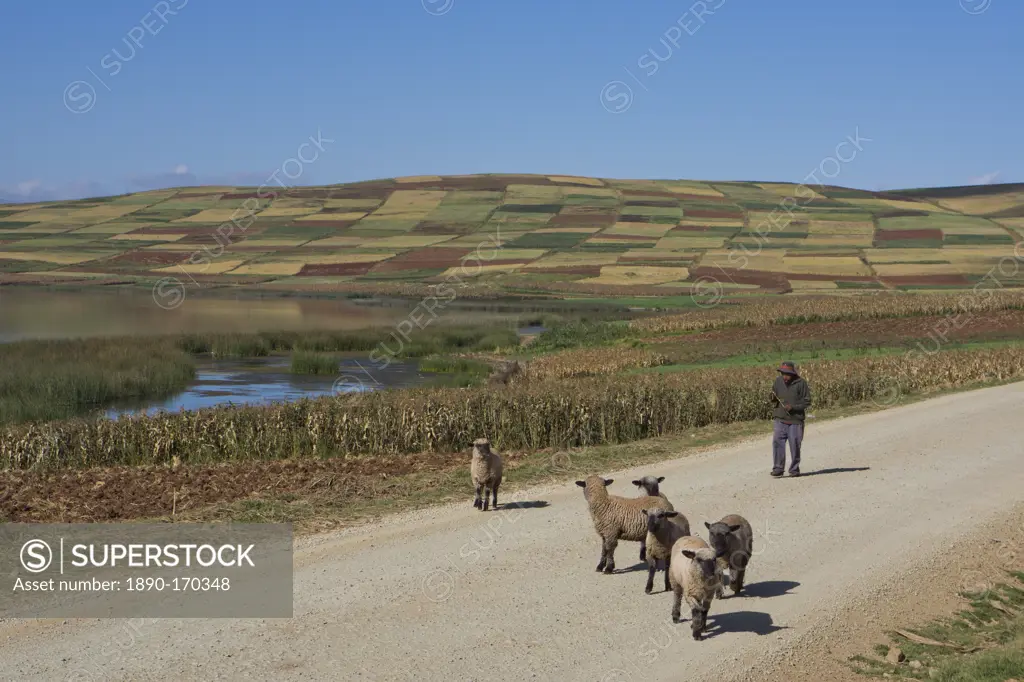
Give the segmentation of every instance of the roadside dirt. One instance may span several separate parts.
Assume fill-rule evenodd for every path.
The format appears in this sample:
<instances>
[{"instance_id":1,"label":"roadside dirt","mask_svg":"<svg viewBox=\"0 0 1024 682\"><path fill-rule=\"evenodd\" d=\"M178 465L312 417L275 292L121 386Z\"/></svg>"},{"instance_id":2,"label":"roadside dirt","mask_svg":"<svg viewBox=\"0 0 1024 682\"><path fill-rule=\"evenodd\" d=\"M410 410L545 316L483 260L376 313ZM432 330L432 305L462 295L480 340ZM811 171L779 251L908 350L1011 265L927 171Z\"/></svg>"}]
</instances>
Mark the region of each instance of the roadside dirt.
<instances>
[{"instance_id":1,"label":"roadside dirt","mask_svg":"<svg viewBox=\"0 0 1024 682\"><path fill-rule=\"evenodd\" d=\"M780 679L839 680L846 645L863 654L886 623L907 625L928 616L930 607L899 613L899 595L926 601L956 591L929 581L933 574L961 568L954 556L961 545L971 550L1020 507L1024 482L1018 426L1024 405L1024 383L940 397L879 412L807 426L801 479L770 478L770 441L765 437L640 469L595 472L612 479L612 493L634 497L633 477L649 473L666 477L661 489L705 538L704 523L735 512L749 518L756 538L744 596L714 600L707 640L693 641L689 622L671 624L671 596L660 590L644 595L645 571L637 570L638 543L621 542L615 554L618 571L610 576L594 571L601 549L580 489L570 482L524 490L493 513L473 510L470 489L458 503L392 516L368 526L298 539L296 549L293 619L150 620L111 660L110 643L125 640L118 620L12 621L0 624L0 679L204 680L221 679L468 680L711 681Z\"/></svg>"}]
</instances>

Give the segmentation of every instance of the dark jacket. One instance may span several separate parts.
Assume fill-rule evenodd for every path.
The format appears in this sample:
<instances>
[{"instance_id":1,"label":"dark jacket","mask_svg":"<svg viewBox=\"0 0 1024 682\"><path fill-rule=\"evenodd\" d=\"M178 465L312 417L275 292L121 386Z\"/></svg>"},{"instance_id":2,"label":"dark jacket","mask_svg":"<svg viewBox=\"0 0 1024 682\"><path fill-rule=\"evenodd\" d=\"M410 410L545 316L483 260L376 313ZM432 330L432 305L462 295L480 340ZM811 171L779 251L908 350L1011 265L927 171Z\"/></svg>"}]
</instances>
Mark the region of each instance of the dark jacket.
<instances>
[{"instance_id":1,"label":"dark jacket","mask_svg":"<svg viewBox=\"0 0 1024 682\"><path fill-rule=\"evenodd\" d=\"M776 404L773 417L787 423L803 424L805 420L805 411L811 404L810 390L806 381L801 377L794 377L790 384L787 386L781 374L776 379L773 385L773 391L780 399ZM792 408L788 412L785 408L786 403Z\"/></svg>"}]
</instances>

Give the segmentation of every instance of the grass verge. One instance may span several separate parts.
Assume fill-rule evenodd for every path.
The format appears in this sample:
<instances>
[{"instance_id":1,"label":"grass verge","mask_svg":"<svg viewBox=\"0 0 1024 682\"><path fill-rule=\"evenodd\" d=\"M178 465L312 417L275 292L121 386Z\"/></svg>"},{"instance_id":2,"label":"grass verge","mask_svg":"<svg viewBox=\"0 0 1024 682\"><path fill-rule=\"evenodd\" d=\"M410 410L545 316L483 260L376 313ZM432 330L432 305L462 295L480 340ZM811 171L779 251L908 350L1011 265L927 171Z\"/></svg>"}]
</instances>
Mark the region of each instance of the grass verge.
<instances>
[{"instance_id":1,"label":"grass verge","mask_svg":"<svg viewBox=\"0 0 1024 682\"><path fill-rule=\"evenodd\" d=\"M961 594L969 601L969 607L951 617L934 621L914 630L890 633L891 644L878 644L874 650L878 657L856 656L851 663L855 671L874 678L937 680L941 682L1006 682L1024 677L1024 571L1008 572L1007 581L979 592ZM900 662L885 660L894 646L906 657Z\"/></svg>"}]
</instances>

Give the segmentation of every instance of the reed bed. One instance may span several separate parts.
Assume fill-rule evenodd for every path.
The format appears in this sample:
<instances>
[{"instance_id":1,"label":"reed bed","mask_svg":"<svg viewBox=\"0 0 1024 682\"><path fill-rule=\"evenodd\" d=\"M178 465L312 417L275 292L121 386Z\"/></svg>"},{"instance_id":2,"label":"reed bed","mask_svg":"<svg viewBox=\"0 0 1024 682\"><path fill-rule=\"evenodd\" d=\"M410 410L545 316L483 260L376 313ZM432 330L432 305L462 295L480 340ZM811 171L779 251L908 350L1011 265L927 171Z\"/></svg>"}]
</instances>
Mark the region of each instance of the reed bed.
<instances>
[{"instance_id":1,"label":"reed bed","mask_svg":"<svg viewBox=\"0 0 1024 682\"><path fill-rule=\"evenodd\" d=\"M772 406L767 392L775 375L771 368L710 369L627 377L605 376L571 380L561 379L494 388L391 390L353 396L328 397L266 407L219 408L174 414L122 417L116 421L78 419L0 429L0 467L7 469L52 468L171 463L174 457L190 463L282 458L403 454L426 451L461 452L472 439L487 435L498 448L529 450L550 447L573 447L627 442L712 424L770 418ZM903 394L1024 378L1024 348L1009 346L996 349L950 351L808 363L801 369L811 384L814 410L874 400L889 404Z\"/></svg>"}]
</instances>

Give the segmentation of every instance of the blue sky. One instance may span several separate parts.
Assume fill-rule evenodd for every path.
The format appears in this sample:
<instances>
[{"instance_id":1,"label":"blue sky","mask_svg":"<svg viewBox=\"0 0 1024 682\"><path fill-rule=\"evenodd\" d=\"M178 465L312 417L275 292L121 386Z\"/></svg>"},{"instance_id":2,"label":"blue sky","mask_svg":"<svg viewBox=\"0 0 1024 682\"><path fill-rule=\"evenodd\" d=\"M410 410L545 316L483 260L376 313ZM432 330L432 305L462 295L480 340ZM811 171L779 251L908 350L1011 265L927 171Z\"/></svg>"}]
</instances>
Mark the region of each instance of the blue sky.
<instances>
[{"instance_id":1,"label":"blue sky","mask_svg":"<svg viewBox=\"0 0 1024 682\"><path fill-rule=\"evenodd\" d=\"M263 183L319 131L322 152L306 145L303 157L314 161L289 166L290 184L325 184L403 175L493 172L537 172L627 178L800 181L819 167L836 174L831 183L871 189L1024 181L1024 141L1021 128L1024 4L1016 0L861 0L857 2L718 0L672 3L643 0L378 0L374 2L227 0L107 0L101 3L37 0L8 5L0 35L4 100L0 124L0 199L27 200L108 194L162 186ZM821 166L842 141L857 134L868 140L848 163Z\"/></svg>"}]
</instances>

